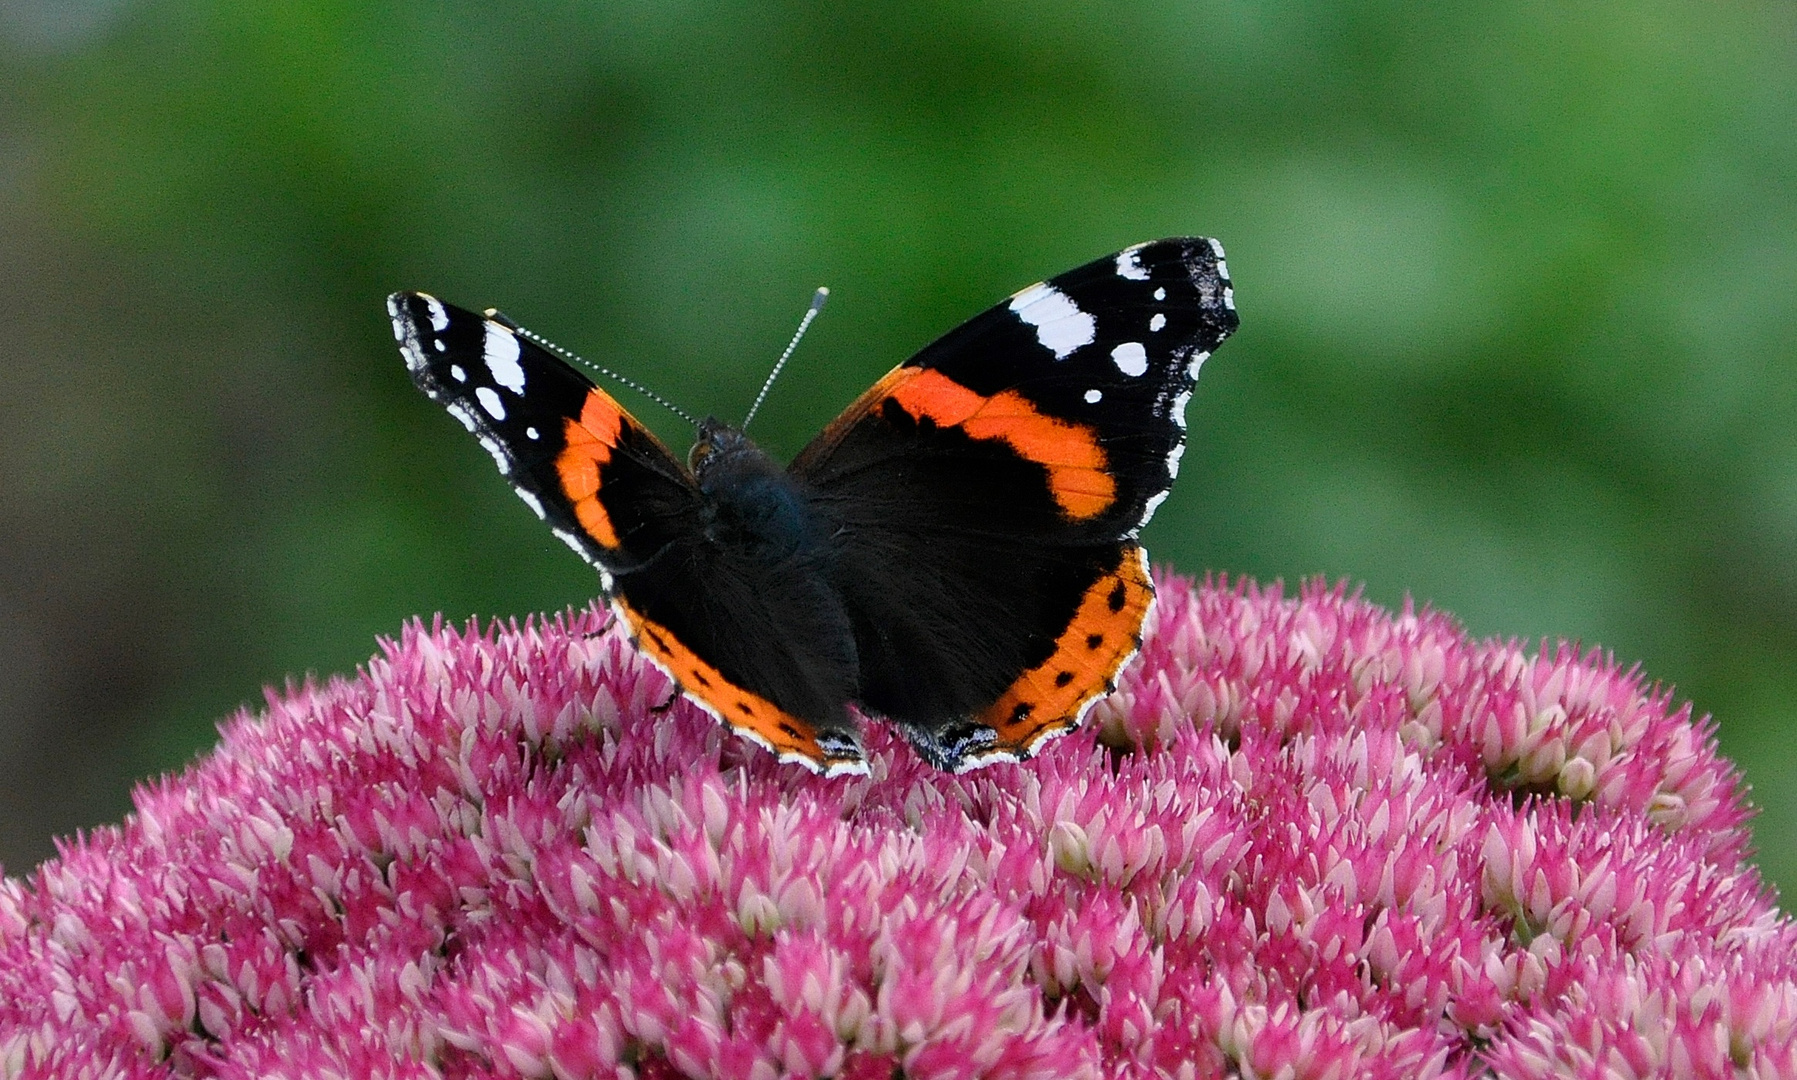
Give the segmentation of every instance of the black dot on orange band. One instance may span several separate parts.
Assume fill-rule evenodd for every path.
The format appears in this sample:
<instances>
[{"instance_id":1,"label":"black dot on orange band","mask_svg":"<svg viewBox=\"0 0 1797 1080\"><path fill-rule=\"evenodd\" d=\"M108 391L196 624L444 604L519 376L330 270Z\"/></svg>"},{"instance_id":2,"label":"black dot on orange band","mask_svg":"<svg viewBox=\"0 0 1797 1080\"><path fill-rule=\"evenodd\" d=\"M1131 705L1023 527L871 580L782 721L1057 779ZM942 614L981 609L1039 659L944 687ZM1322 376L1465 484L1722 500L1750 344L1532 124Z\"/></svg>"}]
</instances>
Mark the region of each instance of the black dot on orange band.
<instances>
[{"instance_id":1,"label":"black dot on orange band","mask_svg":"<svg viewBox=\"0 0 1797 1080\"><path fill-rule=\"evenodd\" d=\"M1058 687L1065 687L1073 680L1074 676L1072 672L1068 671L1060 671L1055 678L1055 685Z\"/></svg>"},{"instance_id":2,"label":"black dot on orange band","mask_svg":"<svg viewBox=\"0 0 1797 1080\"><path fill-rule=\"evenodd\" d=\"M752 706L746 702L742 701L737 701L736 706L737 710L745 715L754 715L754 710Z\"/></svg>"},{"instance_id":3,"label":"black dot on orange band","mask_svg":"<svg viewBox=\"0 0 1797 1080\"><path fill-rule=\"evenodd\" d=\"M704 688L710 688L712 685L711 681L702 671L694 671L692 674L694 681Z\"/></svg>"},{"instance_id":4,"label":"black dot on orange band","mask_svg":"<svg viewBox=\"0 0 1797 1080\"><path fill-rule=\"evenodd\" d=\"M804 736L796 729L789 724L782 722L779 725L780 730L789 737L795 740L803 740Z\"/></svg>"},{"instance_id":5,"label":"black dot on orange band","mask_svg":"<svg viewBox=\"0 0 1797 1080\"><path fill-rule=\"evenodd\" d=\"M1088 635L1086 639L1086 643L1089 649L1097 649L1103 644L1104 640L1103 634L1096 633Z\"/></svg>"},{"instance_id":6,"label":"black dot on orange band","mask_svg":"<svg viewBox=\"0 0 1797 1080\"><path fill-rule=\"evenodd\" d=\"M1011 715L1011 723L1019 723L1026 719L1034 711L1034 705L1030 703L1024 702L1015 706Z\"/></svg>"},{"instance_id":7,"label":"black dot on orange band","mask_svg":"<svg viewBox=\"0 0 1797 1080\"><path fill-rule=\"evenodd\" d=\"M1117 613L1122 611L1127 600L1127 591L1125 583L1122 579L1118 579L1108 598L1108 605L1111 613Z\"/></svg>"}]
</instances>

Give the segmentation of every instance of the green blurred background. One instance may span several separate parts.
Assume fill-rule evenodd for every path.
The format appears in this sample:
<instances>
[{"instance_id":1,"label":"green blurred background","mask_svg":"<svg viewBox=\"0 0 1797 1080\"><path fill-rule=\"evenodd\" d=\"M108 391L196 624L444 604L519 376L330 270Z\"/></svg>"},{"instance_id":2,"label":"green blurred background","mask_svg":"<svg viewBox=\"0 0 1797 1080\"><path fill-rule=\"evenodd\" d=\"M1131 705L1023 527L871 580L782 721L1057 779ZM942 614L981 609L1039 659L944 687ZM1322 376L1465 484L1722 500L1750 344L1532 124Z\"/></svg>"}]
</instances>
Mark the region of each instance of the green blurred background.
<instances>
[{"instance_id":1,"label":"green blurred background","mask_svg":"<svg viewBox=\"0 0 1797 1080\"><path fill-rule=\"evenodd\" d=\"M408 383L381 310L387 291L416 287L512 317L697 409L738 418L818 283L835 296L757 424L762 441L785 456L884 369L960 320L1026 283L1144 238L1203 232L1226 242L1244 324L1202 378L1181 483L1148 534L1153 555L1189 572L1352 579L1386 605L1411 597L1454 611L1475 634L1599 642L1710 712L1756 790L1760 860L1773 881L1797 886L1797 9L1785 0L1439 4L1351 2L799 4L0 1L0 860L17 873L51 851L51 838L125 813L130 785L211 745L214 722L291 674L348 672L411 615L519 614L586 602L596 580L503 486L480 448ZM681 424L645 406L643 417L683 447Z\"/></svg>"}]
</instances>

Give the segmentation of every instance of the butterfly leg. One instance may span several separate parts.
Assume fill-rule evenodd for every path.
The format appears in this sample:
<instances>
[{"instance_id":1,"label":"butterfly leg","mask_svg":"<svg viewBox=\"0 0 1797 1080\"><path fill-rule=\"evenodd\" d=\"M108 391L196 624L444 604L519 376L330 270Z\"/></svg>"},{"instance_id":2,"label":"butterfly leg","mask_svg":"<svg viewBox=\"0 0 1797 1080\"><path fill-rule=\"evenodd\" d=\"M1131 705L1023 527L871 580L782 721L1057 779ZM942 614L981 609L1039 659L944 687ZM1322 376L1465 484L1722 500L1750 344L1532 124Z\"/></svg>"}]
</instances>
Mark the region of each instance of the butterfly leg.
<instances>
[{"instance_id":1,"label":"butterfly leg","mask_svg":"<svg viewBox=\"0 0 1797 1080\"><path fill-rule=\"evenodd\" d=\"M589 641L605 635L609 632L617 620L617 612L607 606L605 620L599 628L585 633L583 639Z\"/></svg>"}]
</instances>

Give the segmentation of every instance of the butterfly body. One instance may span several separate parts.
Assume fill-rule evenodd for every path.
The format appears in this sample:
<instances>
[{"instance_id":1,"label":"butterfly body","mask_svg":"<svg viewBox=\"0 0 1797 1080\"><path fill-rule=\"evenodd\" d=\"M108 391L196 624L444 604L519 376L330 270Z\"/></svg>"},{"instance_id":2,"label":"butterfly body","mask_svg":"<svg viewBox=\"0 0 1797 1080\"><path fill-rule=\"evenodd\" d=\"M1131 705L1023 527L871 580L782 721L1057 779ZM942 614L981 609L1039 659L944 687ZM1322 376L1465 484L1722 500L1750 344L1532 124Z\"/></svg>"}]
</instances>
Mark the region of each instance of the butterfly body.
<instances>
[{"instance_id":1,"label":"butterfly body","mask_svg":"<svg viewBox=\"0 0 1797 1080\"><path fill-rule=\"evenodd\" d=\"M620 580L620 590L637 595L644 615L677 631L737 683L819 729L852 738L855 728L846 708L855 695L858 666L852 627L835 577L827 524L815 511L799 481L740 432L709 418L704 422L690 458L697 492L694 527L685 539L663 548L663 558L677 560L678 574L660 573L654 581ZM694 580L710 583L702 605L709 610L696 619L688 613L695 603L683 585Z\"/></svg>"},{"instance_id":2,"label":"butterfly body","mask_svg":"<svg viewBox=\"0 0 1797 1080\"><path fill-rule=\"evenodd\" d=\"M1236 324L1220 246L1199 238L1140 245L1025 290L947 335L880 379L784 469L731 426L707 419L685 464L586 377L513 326L410 292L389 298L396 334L415 381L478 436L519 494L561 538L600 569L602 585L644 652L713 716L789 760L831 773L865 771L854 708L897 723L925 760L951 770L1026 757L1047 739L1072 728L1134 653L1153 591L1136 533L1169 490L1185 436L1183 410L1199 365Z\"/></svg>"}]
</instances>

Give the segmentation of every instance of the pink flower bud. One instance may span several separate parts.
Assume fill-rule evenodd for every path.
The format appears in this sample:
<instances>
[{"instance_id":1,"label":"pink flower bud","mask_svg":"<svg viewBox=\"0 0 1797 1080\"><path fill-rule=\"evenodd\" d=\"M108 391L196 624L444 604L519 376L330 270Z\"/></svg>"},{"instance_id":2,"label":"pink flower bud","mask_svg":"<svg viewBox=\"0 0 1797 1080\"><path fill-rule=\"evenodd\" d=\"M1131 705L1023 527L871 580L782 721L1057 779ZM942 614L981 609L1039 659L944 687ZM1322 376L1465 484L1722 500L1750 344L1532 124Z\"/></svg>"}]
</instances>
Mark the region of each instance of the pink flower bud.
<instances>
[{"instance_id":1,"label":"pink flower bud","mask_svg":"<svg viewBox=\"0 0 1797 1080\"><path fill-rule=\"evenodd\" d=\"M1163 576L1140 656L1082 728L1032 761L953 776L930 769L876 719L868 724L870 776L828 780L781 765L683 702L659 711L671 689L596 612L481 631L412 626L356 676L271 695L266 713L231 720L216 751L181 774L141 787L128 823L73 840L26 879L0 881L0 1073L7 1076L760 1077L1011 1077L1792 1075L1797 1069L1797 934L1749 866L1741 781L1688 711L1599 653L1470 641L1440 613L1383 611L1338 588L1268 589Z\"/></svg>"}]
</instances>

